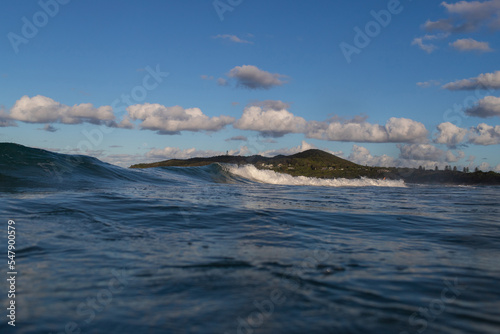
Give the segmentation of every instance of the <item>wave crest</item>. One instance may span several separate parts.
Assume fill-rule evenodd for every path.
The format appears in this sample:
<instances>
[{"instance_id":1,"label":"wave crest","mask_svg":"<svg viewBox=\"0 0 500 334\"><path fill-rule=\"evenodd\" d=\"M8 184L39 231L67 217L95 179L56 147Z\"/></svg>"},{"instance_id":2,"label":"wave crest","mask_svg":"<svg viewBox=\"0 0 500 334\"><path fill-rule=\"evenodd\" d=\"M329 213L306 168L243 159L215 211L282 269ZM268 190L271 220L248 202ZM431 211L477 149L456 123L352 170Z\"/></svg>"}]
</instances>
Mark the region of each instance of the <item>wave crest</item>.
<instances>
[{"instance_id":1,"label":"wave crest","mask_svg":"<svg viewBox=\"0 0 500 334\"><path fill-rule=\"evenodd\" d=\"M311 177L299 176L294 176L287 174L280 173L270 170L258 170L255 166L251 165L235 166L237 165L227 165L228 171L232 174L261 183L281 185L321 186L334 187L365 187L369 186L382 187L406 187L406 186L403 180L383 180L366 178L354 179L346 179L342 178L330 179L323 179Z\"/></svg>"}]
</instances>

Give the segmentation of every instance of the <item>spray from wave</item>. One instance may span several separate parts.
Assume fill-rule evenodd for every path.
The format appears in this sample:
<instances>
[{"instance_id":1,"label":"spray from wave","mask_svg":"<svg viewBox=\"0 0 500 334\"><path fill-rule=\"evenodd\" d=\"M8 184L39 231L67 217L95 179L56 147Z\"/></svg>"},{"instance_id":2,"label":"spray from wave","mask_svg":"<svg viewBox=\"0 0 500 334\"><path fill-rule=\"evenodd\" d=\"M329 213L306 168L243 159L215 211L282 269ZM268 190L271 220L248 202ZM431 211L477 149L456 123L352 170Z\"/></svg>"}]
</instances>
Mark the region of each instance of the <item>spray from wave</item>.
<instances>
[{"instance_id":1,"label":"spray from wave","mask_svg":"<svg viewBox=\"0 0 500 334\"><path fill-rule=\"evenodd\" d=\"M231 174L235 175L261 183L281 185L321 186L336 187L364 187L368 186L385 187L406 187L406 186L403 180L382 180L365 178L355 179L346 179L342 178L332 179L323 179L311 177L299 176L293 176L269 170L258 170L255 166L251 165L238 166L234 165L226 165L226 167Z\"/></svg>"}]
</instances>

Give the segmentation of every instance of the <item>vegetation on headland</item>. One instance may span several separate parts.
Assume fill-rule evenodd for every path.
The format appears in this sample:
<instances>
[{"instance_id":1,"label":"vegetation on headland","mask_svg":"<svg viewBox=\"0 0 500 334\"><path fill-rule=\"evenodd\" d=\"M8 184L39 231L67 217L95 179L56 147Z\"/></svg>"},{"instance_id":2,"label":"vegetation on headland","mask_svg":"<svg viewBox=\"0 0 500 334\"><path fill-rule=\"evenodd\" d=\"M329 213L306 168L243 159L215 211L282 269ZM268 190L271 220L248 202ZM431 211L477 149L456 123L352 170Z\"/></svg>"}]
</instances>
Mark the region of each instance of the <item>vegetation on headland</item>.
<instances>
[{"instance_id":1,"label":"vegetation on headland","mask_svg":"<svg viewBox=\"0 0 500 334\"><path fill-rule=\"evenodd\" d=\"M434 184L493 185L500 185L500 174L493 172L486 172L477 171L473 173L460 172L455 170L431 170L408 168L382 167L372 167L359 165L326 152L316 149L312 149L289 156L279 155L271 158L258 155L245 157L228 155L205 158L175 159L152 163L145 163L133 165L129 168L177 167L186 167L203 166L215 163L224 163L241 165L251 164L260 169L272 170L276 172L289 174L293 176L303 176L321 178L346 178L350 179L364 177L376 179L401 179L408 183Z\"/></svg>"}]
</instances>

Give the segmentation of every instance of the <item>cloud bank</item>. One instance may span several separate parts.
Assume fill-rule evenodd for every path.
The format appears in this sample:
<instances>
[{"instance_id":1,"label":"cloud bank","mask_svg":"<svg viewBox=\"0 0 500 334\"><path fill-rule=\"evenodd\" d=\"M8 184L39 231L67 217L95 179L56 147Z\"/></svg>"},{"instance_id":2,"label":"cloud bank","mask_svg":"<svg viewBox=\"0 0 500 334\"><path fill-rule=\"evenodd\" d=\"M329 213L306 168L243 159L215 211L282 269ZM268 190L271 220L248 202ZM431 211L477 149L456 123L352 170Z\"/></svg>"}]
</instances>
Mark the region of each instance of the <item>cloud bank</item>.
<instances>
[{"instance_id":1,"label":"cloud bank","mask_svg":"<svg viewBox=\"0 0 500 334\"><path fill-rule=\"evenodd\" d=\"M385 125L373 124L364 121L351 121L343 122L335 121L331 122L327 121L323 122L309 122L306 134L307 138L312 138L333 141L378 143L397 142L411 142L422 141L426 139L428 132L423 124L419 122L410 119L393 117L389 119Z\"/></svg>"},{"instance_id":2,"label":"cloud bank","mask_svg":"<svg viewBox=\"0 0 500 334\"><path fill-rule=\"evenodd\" d=\"M475 127L471 127L467 129L460 128L448 122L440 124L437 128L438 132L437 136L433 142L447 145L450 147L454 147L460 144L470 144L487 146L492 145L500 144L500 125L492 126L482 123Z\"/></svg>"}]
</instances>

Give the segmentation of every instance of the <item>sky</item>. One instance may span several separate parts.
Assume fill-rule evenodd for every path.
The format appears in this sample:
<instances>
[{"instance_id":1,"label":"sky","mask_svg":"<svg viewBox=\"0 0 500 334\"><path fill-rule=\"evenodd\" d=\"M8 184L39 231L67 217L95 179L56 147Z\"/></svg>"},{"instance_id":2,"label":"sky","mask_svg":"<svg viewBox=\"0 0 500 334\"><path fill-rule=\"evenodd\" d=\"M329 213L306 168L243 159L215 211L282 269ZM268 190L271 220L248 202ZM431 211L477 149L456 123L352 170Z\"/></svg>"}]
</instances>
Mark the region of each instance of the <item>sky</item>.
<instances>
[{"instance_id":1,"label":"sky","mask_svg":"<svg viewBox=\"0 0 500 334\"><path fill-rule=\"evenodd\" d=\"M304 1L235 0L131 1L62 0L12 1L0 3L0 142L11 142L61 153L89 155L125 168L135 163L224 154L244 155L259 154L268 156L296 153L309 148L319 148L364 165L443 168L447 165L500 171L500 68L498 63L500 48L500 0L476 1L420 1L416 0Z\"/></svg>"}]
</instances>

